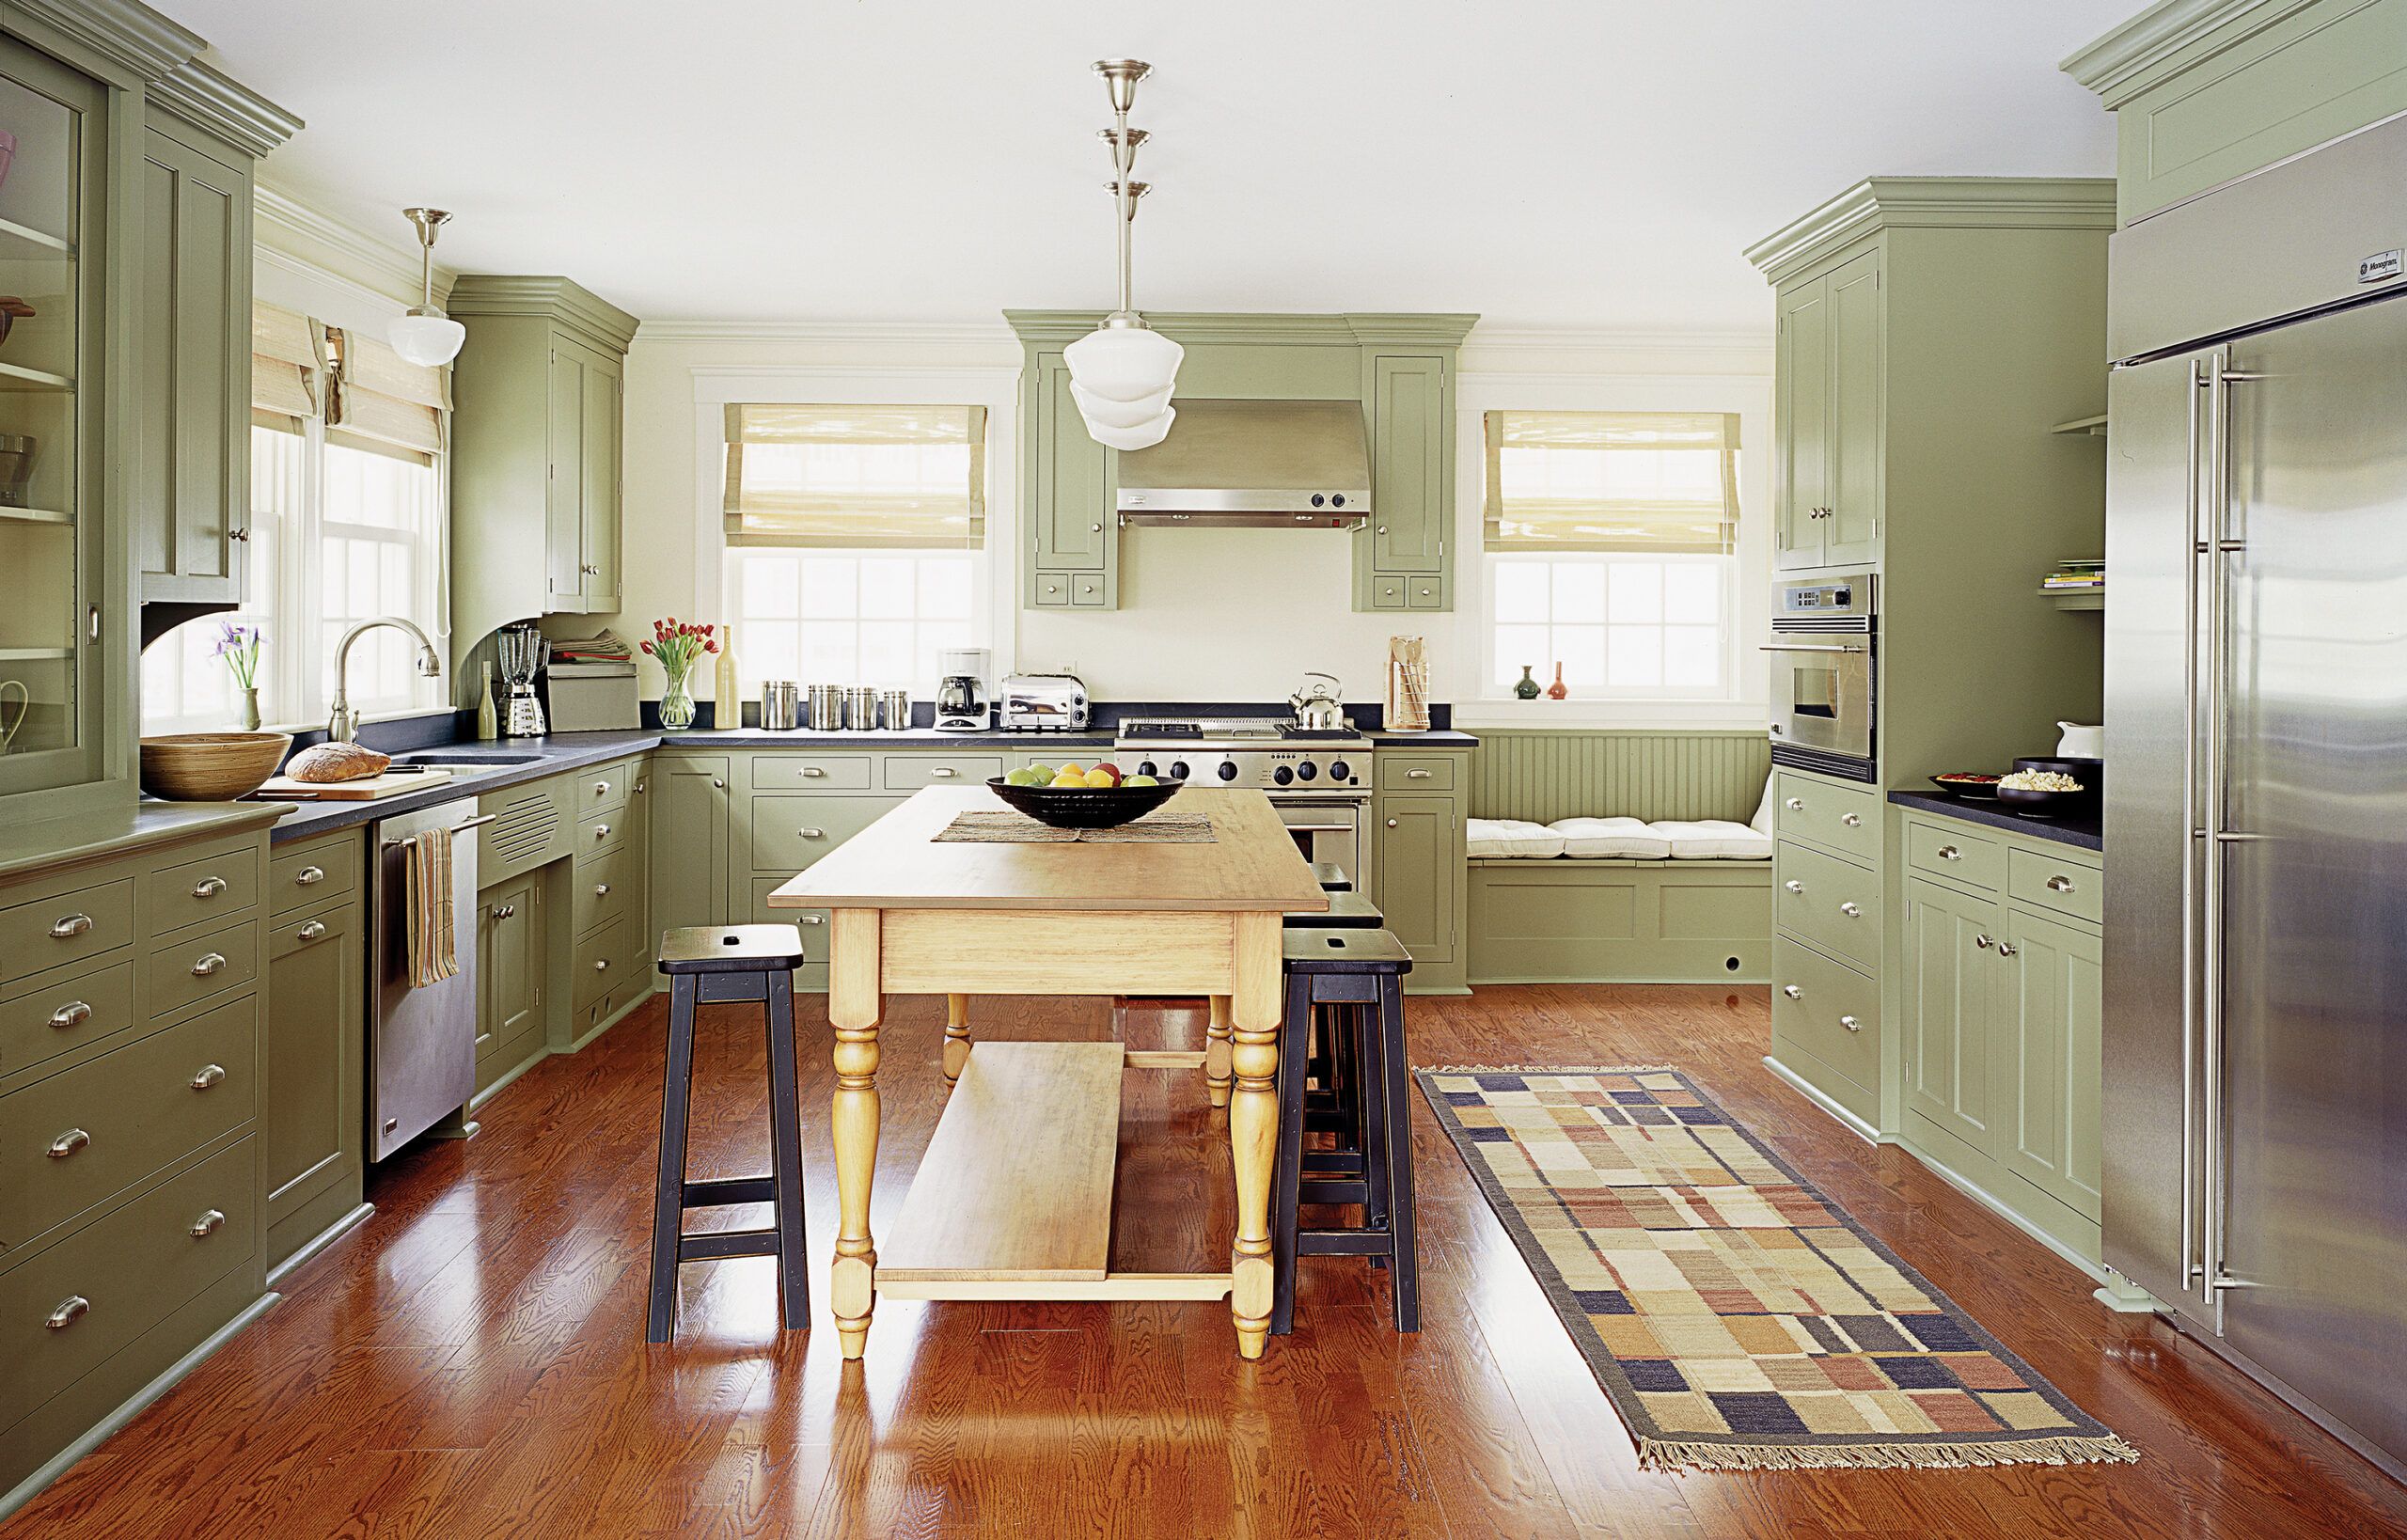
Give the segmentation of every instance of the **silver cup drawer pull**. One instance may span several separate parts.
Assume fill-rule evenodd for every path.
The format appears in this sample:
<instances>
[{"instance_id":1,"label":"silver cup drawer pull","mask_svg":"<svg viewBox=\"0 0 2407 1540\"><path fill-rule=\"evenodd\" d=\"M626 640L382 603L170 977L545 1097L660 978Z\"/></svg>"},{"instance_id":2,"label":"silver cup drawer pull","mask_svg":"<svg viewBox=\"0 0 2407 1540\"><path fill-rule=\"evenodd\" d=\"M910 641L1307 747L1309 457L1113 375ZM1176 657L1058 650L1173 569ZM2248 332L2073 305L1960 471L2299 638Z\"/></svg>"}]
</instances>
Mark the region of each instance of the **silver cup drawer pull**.
<instances>
[{"instance_id":1,"label":"silver cup drawer pull","mask_svg":"<svg viewBox=\"0 0 2407 1540\"><path fill-rule=\"evenodd\" d=\"M1960 849L1951 844L1940 846L1936 854L1940 859L1951 861L1957 861L1962 858Z\"/></svg>"},{"instance_id":2,"label":"silver cup drawer pull","mask_svg":"<svg viewBox=\"0 0 2407 1540\"><path fill-rule=\"evenodd\" d=\"M74 1000L59 1007L48 1016L48 1024L55 1029L67 1029L80 1025L90 1018L94 1010L87 1001Z\"/></svg>"},{"instance_id":3,"label":"silver cup drawer pull","mask_svg":"<svg viewBox=\"0 0 2407 1540\"><path fill-rule=\"evenodd\" d=\"M323 939L328 933L324 922L313 919L304 924L295 932L297 938L305 942L312 942Z\"/></svg>"},{"instance_id":4,"label":"silver cup drawer pull","mask_svg":"<svg viewBox=\"0 0 2407 1540\"><path fill-rule=\"evenodd\" d=\"M816 840L825 838L825 831L817 827L805 826L798 828L797 833L801 838Z\"/></svg>"},{"instance_id":5,"label":"silver cup drawer pull","mask_svg":"<svg viewBox=\"0 0 2407 1540\"><path fill-rule=\"evenodd\" d=\"M953 778L957 777L959 771L951 767L936 767L930 771L932 778Z\"/></svg>"},{"instance_id":6,"label":"silver cup drawer pull","mask_svg":"<svg viewBox=\"0 0 2407 1540\"><path fill-rule=\"evenodd\" d=\"M49 1313L44 1323L47 1329L61 1330L71 1326L89 1311L89 1300L78 1295L71 1295Z\"/></svg>"},{"instance_id":7,"label":"silver cup drawer pull","mask_svg":"<svg viewBox=\"0 0 2407 1540\"><path fill-rule=\"evenodd\" d=\"M810 778L819 778L825 776L826 772L823 768L816 766L805 766L801 772L804 777Z\"/></svg>"},{"instance_id":8,"label":"silver cup drawer pull","mask_svg":"<svg viewBox=\"0 0 2407 1540\"><path fill-rule=\"evenodd\" d=\"M195 900L205 901L227 892L228 885L223 878L213 875L202 878L192 887L190 893Z\"/></svg>"},{"instance_id":9,"label":"silver cup drawer pull","mask_svg":"<svg viewBox=\"0 0 2407 1540\"><path fill-rule=\"evenodd\" d=\"M1410 768L1406 771L1407 778L1430 778L1432 772L1425 768Z\"/></svg>"},{"instance_id":10,"label":"silver cup drawer pull","mask_svg":"<svg viewBox=\"0 0 2407 1540\"><path fill-rule=\"evenodd\" d=\"M1802 997L1801 987L1794 983L1783 985L1783 994L1787 998L1793 1000L1800 1000Z\"/></svg>"},{"instance_id":11,"label":"silver cup drawer pull","mask_svg":"<svg viewBox=\"0 0 2407 1540\"><path fill-rule=\"evenodd\" d=\"M70 1157L89 1145L90 1137L87 1130L74 1126L55 1137L47 1147L48 1158L61 1159Z\"/></svg>"},{"instance_id":12,"label":"silver cup drawer pull","mask_svg":"<svg viewBox=\"0 0 2407 1540\"><path fill-rule=\"evenodd\" d=\"M220 1230L226 1222L226 1217L222 1211L213 1208L203 1211L189 1227L189 1234L194 1239L205 1238Z\"/></svg>"},{"instance_id":13,"label":"silver cup drawer pull","mask_svg":"<svg viewBox=\"0 0 2407 1540\"><path fill-rule=\"evenodd\" d=\"M205 1092L222 1084L226 1078L227 1073L223 1066L213 1062L205 1065L193 1076L189 1083L195 1092Z\"/></svg>"},{"instance_id":14,"label":"silver cup drawer pull","mask_svg":"<svg viewBox=\"0 0 2407 1540\"><path fill-rule=\"evenodd\" d=\"M94 922L89 915L78 912L64 916L54 921L47 932L51 937L60 939L71 939L87 933L93 929Z\"/></svg>"},{"instance_id":15,"label":"silver cup drawer pull","mask_svg":"<svg viewBox=\"0 0 2407 1540\"><path fill-rule=\"evenodd\" d=\"M1793 894L1801 894L1804 890L1804 885L1798 879L1788 879L1783 885L1786 890Z\"/></svg>"},{"instance_id":16,"label":"silver cup drawer pull","mask_svg":"<svg viewBox=\"0 0 2407 1540\"><path fill-rule=\"evenodd\" d=\"M1851 919L1860 918L1862 912L1859 905L1851 902L1841 903L1838 907L1841 914Z\"/></svg>"},{"instance_id":17,"label":"silver cup drawer pull","mask_svg":"<svg viewBox=\"0 0 2407 1540\"><path fill-rule=\"evenodd\" d=\"M800 918L801 923L808 925L821 925L826 923L826 917L818 915L805 915Z\"/></svg>"},{"instance_id":18,"label":"silver cup drawer pull","mask_svg":"<svg viewBox=\"0 0 2407 1540\"><path fill-rule=\"evenodd\" d=\"M1844 1014L1839 1017L1839 1024L1850 1032L1857 1032L1862 1030L1861 1024L1856 1017L1850 1014Z\"/></svg>"},{"instance_id":19,"label":"silver cup drawer pull","mask_svg":"<svg viewBox=\"0 0 2407 1540\"><path fill-rule=\"evenodd\" d=\"M294 874L294 885L304 887L315 885L325 879L325 872L321 867L314 865L307 865Z\"/></svg>"},{"instance_id":20,"label":"silver cup drawer pull","mask_svg":"<svg viewBox=\"0 0 2407 1540\"><path fill-rule=\"evenodd\" d=\"M1788 809L1794 811L1802 811L1805 805L1802 799L1798 797L1785 798L1784 806Z\"/></svg>"},{"instance_id":21,"label":"silver cup drawer pull","mask_svg":"<svg viewBox=\"0 0 2407 1540\"><path fill-rule=\"evenodd\" d=\"M191 965L189 972L194 976L204 978L214 975L225 968L228 960L223 954L212 951L203 954Z\"/></svg>"},{"instance_id":22,"label":"silver cup drawer pull","mask_svg":"<svg viewBox=\"0 0 2407 1540\"><path fill-rule=\"evenodd\" d=\"M2075 885L2069 877L2061 873L2053 876L2045 882L2045 887L2059 894L2069 894L2074 890Z\"/></svg>"},{"instance_id":23,"label":"silver cup drawer pull","mask_svg":"<svg viewBox=\"0 0 2407 1540\"><path fill-rule=\"evenodd\" d=\"M1841 822L1845 826L1852 828L1861 826L1862 821L1859 815L1849 813L1842 816Z\"/></svg>"}]
</instances>

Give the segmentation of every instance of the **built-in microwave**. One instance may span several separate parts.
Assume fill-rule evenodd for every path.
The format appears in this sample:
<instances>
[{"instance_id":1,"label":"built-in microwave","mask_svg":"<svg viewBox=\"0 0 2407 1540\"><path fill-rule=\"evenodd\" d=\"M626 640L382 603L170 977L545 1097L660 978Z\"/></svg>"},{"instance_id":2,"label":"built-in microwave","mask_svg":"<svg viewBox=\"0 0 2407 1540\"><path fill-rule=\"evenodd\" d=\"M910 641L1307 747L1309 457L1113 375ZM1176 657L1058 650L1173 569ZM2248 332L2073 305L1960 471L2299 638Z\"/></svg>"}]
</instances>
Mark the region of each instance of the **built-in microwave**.
<instances>
[{"instance_id":1,"label":"built-in microwave","mask_svg":"<svg viewBox=\"0 0 2407 1540\"><path fill-rule=\"evenodd\" d=\"M1876 780L1878 646L1877 576L1864 573L1780 586L1775 592L1770 639L1762 648L1770 666L1770 738L1772 762L1864 781Z\"/></svg>"}]
</instances>

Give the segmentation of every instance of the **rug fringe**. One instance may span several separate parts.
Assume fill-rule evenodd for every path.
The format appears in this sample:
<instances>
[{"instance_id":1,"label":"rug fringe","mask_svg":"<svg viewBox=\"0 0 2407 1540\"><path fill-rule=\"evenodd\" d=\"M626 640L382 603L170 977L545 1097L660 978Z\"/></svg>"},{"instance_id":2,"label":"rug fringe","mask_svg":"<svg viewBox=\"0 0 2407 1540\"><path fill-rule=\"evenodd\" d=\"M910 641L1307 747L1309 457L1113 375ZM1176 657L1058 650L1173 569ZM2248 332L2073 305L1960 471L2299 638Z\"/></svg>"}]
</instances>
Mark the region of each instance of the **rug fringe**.
<instances>
[{"instance_id":1,"label":"rug fringe","mask_svg":"<svg viewBox=\"0 0 2407 1540\"><path fill-rule=\"evenodd\" d=\"M2138 1451L2119 1437L2110 1435L1975 1443L1922 1443L1746 1445L1640 1438L1639 1453L1641 1468L1658 1469L1679 1468L1733 1470L1770 1470L1810 1469L1962 1469L2018 1464L2133 1463L2141 1457Z\"/></svg>"}]
</instances>

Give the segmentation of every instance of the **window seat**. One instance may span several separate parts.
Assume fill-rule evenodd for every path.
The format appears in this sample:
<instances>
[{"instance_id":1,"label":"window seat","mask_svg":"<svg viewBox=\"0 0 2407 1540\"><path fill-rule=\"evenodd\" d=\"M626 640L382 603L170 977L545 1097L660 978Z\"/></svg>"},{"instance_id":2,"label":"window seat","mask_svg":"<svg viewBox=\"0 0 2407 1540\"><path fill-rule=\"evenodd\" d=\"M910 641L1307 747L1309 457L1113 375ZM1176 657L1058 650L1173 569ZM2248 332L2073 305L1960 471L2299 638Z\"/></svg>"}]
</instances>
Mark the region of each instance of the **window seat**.
<instances>
[{"instance_id":1,"label":"window seat","mask_svg":"<svg viewBox=\"0 0 2407 1540\"><path fill-rule=\"evenodd\" d=\"M1517 820L1467 819L1467 855L1474 859L1667 860L1715 860L1768 862L1772 856L1773 838L1750 825L1725 820L1643 822L1634 818L1566 818L1547 825Z\"/></svg>"}]
</instances>

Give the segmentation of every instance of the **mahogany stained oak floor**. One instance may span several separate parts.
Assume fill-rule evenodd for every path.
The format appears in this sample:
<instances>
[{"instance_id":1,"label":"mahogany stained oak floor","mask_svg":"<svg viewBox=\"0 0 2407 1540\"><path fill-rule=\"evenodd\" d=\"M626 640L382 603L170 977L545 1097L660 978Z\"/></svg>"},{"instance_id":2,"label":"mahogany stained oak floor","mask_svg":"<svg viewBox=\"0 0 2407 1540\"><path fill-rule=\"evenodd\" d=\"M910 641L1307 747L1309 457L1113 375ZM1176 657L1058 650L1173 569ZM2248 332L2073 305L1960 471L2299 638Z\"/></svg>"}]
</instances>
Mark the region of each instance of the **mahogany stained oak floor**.
<instances>
[{"instance_id":1,"label":"mahogany stained oak floor","mask_svg":"<svg viewBox=\"0 0 2407 1540\"><path fill-rule=\"evenodd\" d=\"M2142 1449L2138 1465L1932 1470L1660 1474L1637 1469L1632 1443L1427 1109L1414 1101L1425 1329L1409 1339L1388 1329L1383 1284L1355 1260L1307 1260L1295 1330L1255 1366L1235 1359L1226 1305L880 1304L863 1366L845 1368L817 1285L814 1330L780 1333L767 1259L684 1268L675 1344L644 1344L645 1257L666 1010L658 998L578 1055L544 1061L487 1107L475 1140L411 1148L371 1178L373 1218L284 1281L284 1301L4 1526L0 1540L96 1536L1154 1536L1873 1537L2373 1536L2407 1534L2407 1492L2165 1326L2100 1309L2082 1275L1894 1149L1862 1144L1761 1067L1770 1014L1763 989L1518 986L1409 1003L1415 1063L1675 1064L2084 1407ZM1223 1266L1232 1208L1224 1135L1191 1071L1127 1075L1115 1265L1161 1268ZM692 1143L696 1175L765 1169L763 1045L756 1008L704 1009ZM880 1079L886 1115L873 1213L889 1226L940 1107L941 1001L894 1001ZM804 998L803 1092L814 1285L822 1284L834 1229L825 1018ZM981 1036L1103 1038L1109 1029L1099 1001L978 1001ZM1145 1045L1201 1037L1188 1013L1133 1018Z\"/></svg>"}]
</instances>

